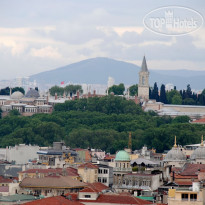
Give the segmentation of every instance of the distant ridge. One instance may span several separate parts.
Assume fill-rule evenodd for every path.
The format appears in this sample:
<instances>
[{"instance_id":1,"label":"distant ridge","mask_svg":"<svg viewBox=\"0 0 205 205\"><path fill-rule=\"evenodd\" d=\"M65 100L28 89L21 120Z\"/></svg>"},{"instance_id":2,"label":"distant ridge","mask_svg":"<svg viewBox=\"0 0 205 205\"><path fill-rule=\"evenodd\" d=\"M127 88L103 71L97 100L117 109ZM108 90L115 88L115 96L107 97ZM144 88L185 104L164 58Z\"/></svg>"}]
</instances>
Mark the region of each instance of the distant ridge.
<instances>
[{"instance_id":1,"label":"distant ridge","mask_svg":"<svg viewBox=\"0 0 205 205\"><path fill-rule=\"evenodd\" d=\"M130 85L138 83L138 74L140 67L134 64L108 58L102 57L98 57L85 60L52 70L40 73L30 76L30 80L35 80L41 84L55 84L59 85L61 81L76 83L99 84L107 84L108 77L110 76L114 78L116 84L121 83L121 82L127 85ZM177 89L186 89L187 84L190 84L192 89L201 89L205 88L205 82L204 84L205 75L205 71L171 70L150 70L150 86L153 86L154 82L158 82L158 88L162 84L172 83L177 86ZM149 70L149 59L147 59L147 65Z\"/></svg>"}]
</instances>

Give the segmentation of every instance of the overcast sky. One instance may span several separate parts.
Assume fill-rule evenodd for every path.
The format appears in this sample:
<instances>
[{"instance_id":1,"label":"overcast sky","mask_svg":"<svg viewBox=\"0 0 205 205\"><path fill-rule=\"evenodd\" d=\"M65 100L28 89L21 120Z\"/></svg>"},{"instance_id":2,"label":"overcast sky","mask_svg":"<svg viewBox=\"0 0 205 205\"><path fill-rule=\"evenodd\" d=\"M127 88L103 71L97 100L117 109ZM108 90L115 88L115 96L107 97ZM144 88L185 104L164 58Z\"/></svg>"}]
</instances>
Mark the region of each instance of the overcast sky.
<instances>
[{"instance_id":1,"label":"overcast sky","mask_svg":"<svg viewBox=\"0 0 205 205\"><path fill-rule=\"evenodd\" d=\"M152 32L146 29L143 24L143 19L147 13L159 7L173 5L188 7L197 11L204 17L205 15L205 0L168 1L160 0L156 1L152 0L51 0L0 0L0 68L1 74L0 79L7 79L17 77L24 77L33 74L52 69L85 59L96 57L108 57L134 63L140 66L144 53L146 56L149 69L180 69L205 70L205 26L195 32L184 36L163 36Z\"/></svg>"}]
</instances>

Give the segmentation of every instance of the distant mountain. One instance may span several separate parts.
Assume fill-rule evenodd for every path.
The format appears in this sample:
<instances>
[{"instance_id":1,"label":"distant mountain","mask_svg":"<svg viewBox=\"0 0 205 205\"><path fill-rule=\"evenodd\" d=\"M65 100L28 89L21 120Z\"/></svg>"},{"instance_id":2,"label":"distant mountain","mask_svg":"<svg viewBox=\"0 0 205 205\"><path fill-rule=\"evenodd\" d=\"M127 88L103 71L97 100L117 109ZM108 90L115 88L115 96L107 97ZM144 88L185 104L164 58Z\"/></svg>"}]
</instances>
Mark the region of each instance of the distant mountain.
<instances>
[{"instance_id":1,"label":"distant mountain","mask_svg":"<svg viewBox=\"0 0 205 205\"><path fill-rule=\"evenodd\" d=\"M59 85L62 81L75 83L98 84L107 84L108 77L110 76L114 78L116 84L121 83L121 82L127 85L130 85L138 83L138 74L140 67L136 65L129 63L108 58L99 57L85 60L62 67L30 76L30 80L36 80L40 84L44 84ZM194 89L201 89L205 88L205 82L204 84L205 75L205 71L170 70L165 71L159 70L150 70L150 85L153 86L154 82L157 82L159 86L163 83L172 83L177 86L177 89L185 89L188 83ZM147 61L148 67L149 70L149 61Z\"/></svg>"}]
</instances>

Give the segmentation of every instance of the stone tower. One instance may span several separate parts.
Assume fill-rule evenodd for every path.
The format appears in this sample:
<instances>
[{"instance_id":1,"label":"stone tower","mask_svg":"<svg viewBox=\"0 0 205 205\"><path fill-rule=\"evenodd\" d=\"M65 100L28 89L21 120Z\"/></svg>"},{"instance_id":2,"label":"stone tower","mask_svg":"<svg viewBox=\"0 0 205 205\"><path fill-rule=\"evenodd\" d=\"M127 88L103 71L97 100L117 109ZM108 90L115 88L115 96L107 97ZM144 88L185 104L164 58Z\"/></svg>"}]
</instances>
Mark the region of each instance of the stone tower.
<instances>
[{"instance_id":1,"label":"stone tower","mask_svg":"<svg viewBox=\"0 0 205 205\"><path fill-rule=\"evenodd\" d=\"M146 61L145 56L144 56L140 72L139 71L139 76L138 93L138 97L141 99L148 100L149 98L149 72L148 70Z\"/></svg>"}]
</instances>

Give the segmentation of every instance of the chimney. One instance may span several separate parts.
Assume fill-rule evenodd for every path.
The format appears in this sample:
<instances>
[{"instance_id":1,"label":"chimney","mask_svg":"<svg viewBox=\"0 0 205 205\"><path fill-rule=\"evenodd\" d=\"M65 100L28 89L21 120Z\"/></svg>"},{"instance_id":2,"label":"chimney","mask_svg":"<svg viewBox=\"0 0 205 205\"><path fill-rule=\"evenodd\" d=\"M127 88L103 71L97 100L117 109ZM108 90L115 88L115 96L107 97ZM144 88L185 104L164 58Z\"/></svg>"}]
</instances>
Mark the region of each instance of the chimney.
<instances>
[{"instance_id":1,"label":"chimney","mask_svg":"<svg viewBox=\"0 0 205 205\"><path fill-rule=\"evenodd\" d=\"M138 96L135 96L135 103L138 104L139 104L139 101Z\"/></svg>"},{"instance_id":2,"label":"chimney","mask_svg":"<svg viewBox=\"0 0 205 205\"><path fill-rule=\"evenodd\" d=\"M57 93L55 93L55 100L57 100Z\"/></svg>"},{"instance_id":3,"label":"chimney","mask_svg":"<svg viewBox=\"0 0 205 205\"><path fill-rule=\"evenodd\" d=\"M174 183L175 180L175 172L173 170L172 174L173 173L172 179Z\"/></svg>"},{"instance_id":4,"label":"chimney","mask_svg":"<svg viewBox=\"0 0 205 205\"><path fill-rule=\"evenodd\" d=\"M80 97L80 93L78 89L77 94L77 99L81 98Z\"/></svg>"},{"instance_id":5,"label":"chimney","mask_svg":"<svg viewBox=\"0 0 205 205\"><path fill-rule=\"evenodd\" d=\"M93 95L95 98L96 94L96 90L93 91Z\"/></svg>"},{"instance_id":6,"label":"chimney","mask_svg":"<svg viewBox=\"0 0 205 205\"><path fill-rule=\"evenodd\" d=\"M88 97L91 97L91 92L88 92Z\"/></svg>"}]
</instances>

